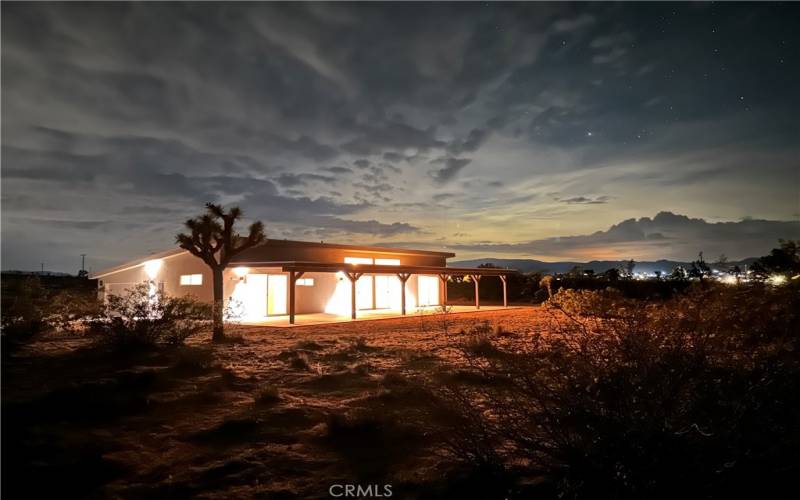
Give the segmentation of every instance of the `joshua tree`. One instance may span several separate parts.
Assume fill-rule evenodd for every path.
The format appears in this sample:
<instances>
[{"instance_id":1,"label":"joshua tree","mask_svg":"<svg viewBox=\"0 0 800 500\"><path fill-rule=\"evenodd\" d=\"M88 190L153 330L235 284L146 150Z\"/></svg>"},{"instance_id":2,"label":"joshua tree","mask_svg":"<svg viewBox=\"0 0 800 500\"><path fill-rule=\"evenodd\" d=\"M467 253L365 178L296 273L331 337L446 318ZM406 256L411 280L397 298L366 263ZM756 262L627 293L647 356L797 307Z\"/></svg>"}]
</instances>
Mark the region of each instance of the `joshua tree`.
<instances>
[{"instance_id":1,"label":"joshua tree","mask_svg":"<svg viewBox=\"0 0 800 500\"><path fill-rule=\"evenodd\" d=\"M628 278L632 278L634 274L634 270L636 266L636 262L632 259L629 260L624 263L625 276Z\"/></svg>"},{"instance_id":2,"label":"joshua tree","mask_svg":"<svg viewBox=\"0 0 800 500\"><path fill-rule=\"evenodd\" d=\"M234 231L234 223L244 215L239 207L232 207L227 211L220 205L206 203L206 213L184 222L190 234L179 233L175 238L180 247L200 258L211 268L213 277L213 341L220 341L224 339L223 318L224 301L223 294L223 271L234 256L247 249L259 244L265 240L263 222L257 221L250 225L248 237L243 237Z\"/></svg>"}]
</instances>

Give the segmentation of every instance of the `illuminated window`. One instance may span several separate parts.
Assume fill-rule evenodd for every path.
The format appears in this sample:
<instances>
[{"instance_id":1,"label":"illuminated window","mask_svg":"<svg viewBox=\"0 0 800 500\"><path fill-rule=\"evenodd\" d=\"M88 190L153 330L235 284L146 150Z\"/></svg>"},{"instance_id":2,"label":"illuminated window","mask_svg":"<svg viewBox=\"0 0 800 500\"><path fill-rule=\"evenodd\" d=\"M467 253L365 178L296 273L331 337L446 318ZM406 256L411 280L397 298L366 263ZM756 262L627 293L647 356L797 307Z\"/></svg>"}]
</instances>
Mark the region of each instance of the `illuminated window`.
<instances>
[{"instance_id":1,"label":"illuminated window","mask_svg":"<svg viewBox=\"0 0 800 500\"><path fill-rule=\"evenodd\" d=\"M301 278L296 280L296 285L299 286L314 286L314 278Z\"/></svg>"},{"instance_id":2,"label":"illuminated window","mask_svg":"<svg viewBox=\"0 0 800 500\"><path fill-rule=\"evenodd\" d=\"M388 265L399 266L400 264L400 260L398 259L375 259L375 264L378 265Z\"/></svg>"},{"instance_id":3,"label":"illuminated window","mask_svg":"<svg viewBox=\"0 0 800 500\"><path fill-rule=\"evenodd\" d=\"M350 264L373 264L373 259L371 258L357 257L345 257L344 262Z\"/></svg>"},{"instance_id":4,"label":"illuminated window","mask_svg":"<svg viewBox=\"0 0 800 500\"><path fill-rule=\"evenodd\" d=\"M180 275L180 285L202 285L202 274L193 274L189 275Z\"/></svg>"}]
</instances>

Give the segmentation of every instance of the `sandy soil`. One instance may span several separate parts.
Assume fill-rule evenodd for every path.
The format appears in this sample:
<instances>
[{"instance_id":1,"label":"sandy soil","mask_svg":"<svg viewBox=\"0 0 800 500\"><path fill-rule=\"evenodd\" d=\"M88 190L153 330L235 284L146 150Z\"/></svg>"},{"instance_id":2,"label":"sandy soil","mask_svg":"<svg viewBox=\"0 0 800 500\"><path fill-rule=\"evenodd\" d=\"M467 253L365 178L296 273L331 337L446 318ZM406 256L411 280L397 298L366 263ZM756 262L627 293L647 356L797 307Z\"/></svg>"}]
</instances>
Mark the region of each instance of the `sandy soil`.
<instances>
[{"instance_id":1,"label":"sandy soil","mask_svg":"<svg viewBox=\"0 0 800 500\"><path fill-rule=\"evenodd\" d=\"M13 436L4 446L4 459L12 453L20 459L10 464L3 460L4 494L25 489L27 496L43 494L76 497L326 498L333 483L393 484L396 497L429 497L442 495L443 480L451 466L436 453L435 441L414 423L414 393L397 390L402 381L448 373L458 362L454 347L460 332L486 320L494 331L514 332L510 337L522 342L531 332L548 329L549 315L539 308L526 307L507 310L300 327L291 329L241 326L229 329L242 340L212 347L207 334L192 339L187 347L119 358L90 347L87 338L50 336L15 355L3 364L3 436ZM363 415L355 425L353 415Z\"/></svg>"}]
</instances>

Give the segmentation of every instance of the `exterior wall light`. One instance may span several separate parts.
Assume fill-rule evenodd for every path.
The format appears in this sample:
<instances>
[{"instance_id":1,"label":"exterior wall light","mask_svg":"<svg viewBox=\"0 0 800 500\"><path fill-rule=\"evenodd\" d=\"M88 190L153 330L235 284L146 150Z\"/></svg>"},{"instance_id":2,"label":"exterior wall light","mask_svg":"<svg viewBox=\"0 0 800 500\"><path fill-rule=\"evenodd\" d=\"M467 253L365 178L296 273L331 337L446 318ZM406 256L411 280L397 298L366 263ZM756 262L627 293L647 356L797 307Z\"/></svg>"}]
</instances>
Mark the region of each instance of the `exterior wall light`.
<instances>
[{"instance_id":1,"label":"exterior wall light","mask_svg":"<svg viewBox=\"0 0 800 500\"><path fill-rule=\"evenodd\" d=\"M143 263L145 272L150 280L154 280L158 274L159 271L162 265L162 259L155 259L153 260L149 260Z\"/></svg>"},{"instance_id":2,"label":"exterior wall light","mask_svg":"<svg viewBox=\"0 0 800 500\"><path fill-rule=\"evenodd\" d=\"M248 267L237 267L233 269L233 273L238 277L240 281L244 281L246 277L250 270Z\"/></svg>"}]
</instances>

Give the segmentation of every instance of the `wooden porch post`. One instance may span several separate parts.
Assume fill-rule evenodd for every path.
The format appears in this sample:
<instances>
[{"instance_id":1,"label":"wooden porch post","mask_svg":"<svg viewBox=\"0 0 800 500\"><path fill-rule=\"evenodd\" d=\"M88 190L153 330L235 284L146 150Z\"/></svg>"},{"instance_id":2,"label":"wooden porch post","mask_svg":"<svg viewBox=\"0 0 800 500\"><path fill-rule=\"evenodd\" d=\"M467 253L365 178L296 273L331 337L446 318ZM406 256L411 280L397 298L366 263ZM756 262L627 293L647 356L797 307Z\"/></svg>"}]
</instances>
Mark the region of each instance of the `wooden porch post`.
<instances>
[{"instance_id":1,"label":"wooden porch post","mask_svg":"<svg viewBox=\"0 0 800 500\"><path fill-rule=\"evenodd\" d=\"M443 273L438 275L442 284L442 301L441 305L446 307L447 301L447 286L449 275Z\"/></svg>"},{"instance_id":2,"label":"wooden porch post","mask_svg":"<svg viewBox=\"0 0 800 500\"><path fill-rule=\"evenodd\" d=\"M296 291L295 286L296 282L305 272L301 272L289 271L289 323L294 325L295 321L295 313L296 309L295 305L296 299Z\"/></svg>"},{"instance_id":3,"label":"wooden porch post","mask_svg":"<svg viewBox=\"0 0 800 500\"><path fill-rule=\"evenodd\" d=\"M401 311L402 315L406 315L406 283L410 276L410 273L396 273L401 283Z\"/></svg>"},{"instance_id":4,"label":"wooden porch post","mask_svg":"<svg viewBox=\"0 0 800 500\"><path fill-rule=\"evenodd\" d=\"M504 307L508 307L507 296L507 276L505 275L501 275L499 276L502 282L503 292L503 305Z\"/></svg>"},{"instance_id":5,"label":"wooden porch post","mask_svg":"<svg viewBox=\"0 0 800 500\"><path fill-rule=\"evenodd\" d=\"M357 308L356 301L356 285L357 281L364 273L355 273L347 272L346 275L350 279L351 283L351 318L356 320L356 312Z\"/></svg>"},{"instance_id":6,"label":"wooden porch post","mask_svg":"<svg viewBox=\"0 0 800 500\"><path fill-rule=\"evenodd\" d=\"M478 275L472 275L471 277L474 283L475 291L475 305L476 309L480 309L479 296L479 282L482 276Z\"/></svg>"}]
</instances>

